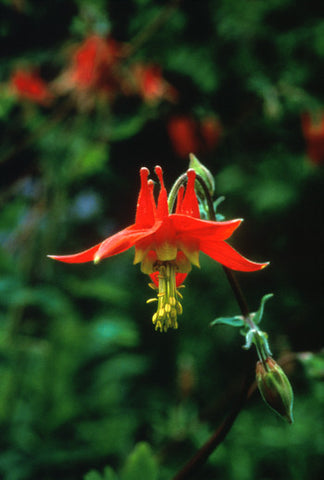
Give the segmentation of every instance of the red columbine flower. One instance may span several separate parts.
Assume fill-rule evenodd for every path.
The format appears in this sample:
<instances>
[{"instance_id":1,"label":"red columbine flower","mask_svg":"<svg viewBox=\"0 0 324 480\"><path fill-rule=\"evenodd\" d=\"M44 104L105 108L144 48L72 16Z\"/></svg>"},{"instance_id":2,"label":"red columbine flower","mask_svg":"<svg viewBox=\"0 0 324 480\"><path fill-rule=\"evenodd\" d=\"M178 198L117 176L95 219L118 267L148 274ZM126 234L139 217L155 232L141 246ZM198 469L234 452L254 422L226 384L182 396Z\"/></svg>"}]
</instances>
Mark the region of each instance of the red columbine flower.
<instances>
[{"instance_id":1,"label":"red columbine flower","mask_svg":"<svg viewBox=\"0 0 324 480\"><path fill-rule=\"evenodd\" d=\"M151 65L135 64L132 68L133 73L137 89L138 89L139 93L145 102L150 103L154 103L164 99L172 102L177 99L177 92L163 77L161 67L157 65Z\"/></svg>"},{"instance_id":2,"label":"red columbine flower","mask_svg":"<svg viewBox=\"0 0 324 480\"><path fill-rule=\"evenodd\" d=\"M15 91L20 97L25 98L34 102L45 105L52 99L52 95L47 85L41 78L37 73L21 69L17 69L11 77L10 82L11 85Z\"/></svg>"},{"instance_id":3,"label":"red columbine flower","mask_svg":"<svg viewBox=\"0 0 324 480\"><path fill-rule=\"evenodd\" d=\"M156 330L165 331L170 327L177 328L177 316L182 313L182 307L180 301L182 297L178 289L191 269L191 263L199 267L199 252L202 251L213 259L234 270L247 271L255 271L264 268L268 263L256 263L246 259L225 242L240 224L242 220L238 219L221 222L208 221L200 219L198 202L195 191L195 171L191 169L187 172L188 180L186 190L182 186L179 191L175 213L169 213L167 199L167 194L163 180L162 168L158 166L154 169L160 181L160 191L157 206L153 196L153 182L148 180L149 170L143 167L140 172L141 180L141 187L138 199L135 223L93 247L77 254L62 256L49 256L54 259L69 263L79 263L91 261L97 262L104 258L112 256L123 252L134 246L135 250L134 264L141 263L141 271L151 276L153 283L149 286L158 291L157 298L148 301L158 301L157 311L153 316L153 322Z\"/></svg>"},{"instance_id":4,"label":"red columbine flower","mask_svg":"<svg viewBox=\"0 0 324 480\"><path fill-rule=\"evenodd\" d=\"M121 57L122 46L112 38L105 38L95 34L91 34L78 47L73 54L69 65L56 80L53 85L58 94L64 94L71 92L80 108L85 110L93 108L96 99L113 100L119 89L120 80L118 70L118 64Z\"/></svg>"},{"instance_id":5,"label":"red columbine flower","mask_svg":"<svg viewBox=\"0 0 324 480\"><path fill-rule=\"evenodd\" d=\"M194 152L196 153L200 151L199 139L196 133L196 123L194 119L186 115L178 115L172 117L169 121L167 127L168 132L172 146L177 155L182 158L187 158L190 152Z\"/></svg>"},{"instance_id":6,"label":"red columbine flower","mask_svg":"<svg viewBox=\"0 0 324 480\"><path fill-rule=\"evenodd\" d=\"M168 123L167 128L170 140L175 153L180 157L187 158L191 152L200 153L207 153L213 150L217 145L222 133L222 126L216 117L212 116L207 116L201 119L196 119L191 116L182 114L171 117Z\"/></svg>"},{"instance_id":7,"label":"red columbine flower","mask_svg":"<svg viewBox=\"0 0 324 480\"><path fill-rule=\"evenodd\" d=\"M112 73L111 69L117 61L120 54L120 46L114 39L110 38L106 39L94 34L85 39L76 52L73 58L71 72L71 81L78 87L87 89L91 88L108 89L110 86Z\"/></svg>"},{"instance_id":8,"label":"red columbine flower","mask_svg":"<svg viewBox=\"0 0 324 480\"><path fill-rule=\"evenodd\" d=\"M218 144L223 131L222 125L218 119L211 115L203 118L200 122L200 126L203 143L202 147L205 147L205 151L212 151Z\"/></svg>"}]
</instances>

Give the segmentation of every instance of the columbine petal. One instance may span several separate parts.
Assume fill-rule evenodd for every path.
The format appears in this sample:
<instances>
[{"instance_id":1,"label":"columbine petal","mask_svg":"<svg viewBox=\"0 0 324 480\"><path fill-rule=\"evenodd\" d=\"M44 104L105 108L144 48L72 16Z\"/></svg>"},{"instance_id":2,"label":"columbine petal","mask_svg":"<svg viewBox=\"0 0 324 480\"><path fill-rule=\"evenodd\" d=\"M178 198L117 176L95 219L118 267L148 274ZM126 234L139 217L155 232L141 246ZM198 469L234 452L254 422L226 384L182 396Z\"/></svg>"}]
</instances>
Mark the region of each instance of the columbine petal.
<instances>
[{"instance_id":1,"label":"columbine petal","mask_svg":"<svg viewBox=\"0 0 324 480\"><path fill-rule=\"evenodd\" d=\"M228 221L218 222L203 220L180 214L174 214L169 217L178 236L187 235L198 240L202 238L207 239L205 240L220 241L225 240L230 237L243 220L241 219L236 219Z\"/></svg>"},{"instance_id":2,"label":"columbine petal","mask_svg":"<svg viewBox=\"0 0 324 480\"><path fill-rule=\"evenodd\" d=\"M181 205L183 200L185 187L183 186L185 185L181 185L178 191L177 197L176 208L175 213L181 213Z\"/></svg>"},{"instance_id":3,"label":"columbine petal","mask_svg":"<svg viewBox=\"0 0 324 480\"><path fill-rule=\"evenodd\" d=\"M107 239L91 248L76 254L59 256L55 255L48 255L48 257L57 260L67 263L83 263L91 261L99 262L103 258L114 256L127 250L133 246L138 242L145 239L157 231L161 223L156 223L151 229L139 229L134 225L128 227L114 235L107 238Z\"/></svg>"},{"instance_id":4,"label":"columbine petal","mask_svg":"<svg viewBox=\"0 0 324 480\"><path fill-rule=\"evenodd\" d=\"M155 220L155 211L156 209L154 201L152 189L148 181L149 170L144 167L140 169L141 186L138 198L135 223L137 227L148 227L153 225Z\"/></svg>"},{"instance_id":5,"label":"columbine petal","mask_svg":"<svg viewBox=\"0 0 324 480\"><path fill-rule=\"evenodd\" d=\"M216 241L214 242L205 240L201 240L200 245L200 250L209 256L223 265L231 269L241 271L255 271L260 270L267 266L269 262L265 263L261 263L253 262L244 257L235 250L235 249L225 242L221 241Z\"/></svg>"},{"instance_id":6,"label":"columbine petal","mask_svg":"<svg viewBox=\"0 0 324 480\"><path fill-rule=\"evenodd\" d=\"M200 268L199 257L199 242L195 241L191 240L193 241L185 242L180 244L181 251L185 254L186 258L194 265L199 268Z\"/></svg>"},{"instance_id":7,"label":"columbine petal","mask_svg":"<svg viewBox=\"0 0 324 480\"><path fill-rule=\"evenodd\" d=\"M98 250L101 244L101 242L93 247L79 253L70 255L64 255L60 256L54 255L47 255L47 257L63 262L68 263L83 263L91 261L93 261Z\"/></svg>"},{"instance_id":8,"label":"columbine petal","mask_svg":"<svg viewBox=\"0 0 324 480\"><path fill-rule=\"evenodd\" d=\"M187 174L188 180L186 190L182 201L178 207L177 205L177 213L188 215L196 218L200 218L199 207L197 197L195 191L195 186L196 172L192 169L188 169Z\"/></svg>"},{"instance_id":9,"label":"columbine petal","mask_svg":"<svg viewBox=\"0 0 324 480\"><path fill-rule=\"evenodd\" d=\"M156 254L157 254L157 258L162 261L170 261L176 259L177 253L177 246L173 243L175 242L164 242L162 243L158 243L155 248Z\"/></svg>"},{"instance_id":10,"label":"columbine petal","mask_svg":"<svg viewBox=\"0 0 324 480\"><path fill-rule=\"evenodd\" d=\"M160 166L156 166L155 168L155 172L158 177L160 184L160 191L158 199L157 211L157 215L158 219L161 219L166 217L169 215L168 206L167 192L164 185L163 174L162 168Z\"/></svg>"},{"instance_id":11,"label":"columbine petal","mask_svg":"<svg viewBox=\"0 0 324 480\"><path fill-rule=\"evenodd\" d=\"M104 258L119 254L127 250L133 246L138 242L144 240L155 232L160 227L160 223L157 222L152 228L147 228L139 229L134 225L128 227L114 235L108 238L102 242L95 256L95 261L98 261Z\"/></svg>"}]
</instances>

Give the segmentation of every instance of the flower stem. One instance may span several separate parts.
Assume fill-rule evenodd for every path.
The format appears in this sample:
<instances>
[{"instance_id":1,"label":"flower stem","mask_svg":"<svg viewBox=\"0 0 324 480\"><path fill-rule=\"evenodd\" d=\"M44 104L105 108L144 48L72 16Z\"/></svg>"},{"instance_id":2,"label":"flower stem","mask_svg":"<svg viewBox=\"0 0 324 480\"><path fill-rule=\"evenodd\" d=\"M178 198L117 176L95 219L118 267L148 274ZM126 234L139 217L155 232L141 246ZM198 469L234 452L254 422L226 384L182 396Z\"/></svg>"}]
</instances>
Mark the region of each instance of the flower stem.
<instances>
[{"instance_id":1,"label":"flower stem","mask_svg":"<svg viewBox=\"0 0 324 480\"><path fill-rule=\"evenodd\" d=\"M177 196L179 189L181 186L186 184L188 179L187 174L185 173L178 177L178 178L174 184L173 185L169 193L168 200L168 207L170 214L173 211Z\"/></svg>"},{"instance_id":2,"label":"flower stem","mask_svg":"<svg viewBox=\"0 0 324 480\"><path fill-rule=\"evenodd\" d=\"M249 323L251 321L250 316L249 308L246 299L236 278L232 270L224 266L223 265L223 269L229 282L232 289L245 321L245 322ZM200 175L196 175L196 179L200 184L203 189L208 208L208 216L210 221L216 221L216 217L211 196L206 185L204 181Z\"/></svg>"},{"instance_id":3,"label":"flower stem","mask_svg":"<svg viewBox=\"0 0 324 480\"><path fill-rule=\"evenodd\" d=\"M231 429L237 417L244 406L250 392L252 392L252 386L254 382L254 371L251 367L255 364L255 359L253 353L249 351L246 360L246 374L237 403L225 419L211 436L205 443L172 479L173 480L187 480L191 478L198 478L196 474L215 450L223 441Z\"/></svg>"},{"instance_id":4,"label":"flower stem","mask_svg":"<svg viewBox=\"0 0 324 480\"><path fill-rule=\"evenodd\" d=\"M250 313L248 305L246 299L236 278L232 270L224 266L223 267L224 271L232 289L245 321L250 327L256 327L250 318ZM204 192L206 203L207 201L208 213L208 219L212 221L216 221L216 217L215 213L212 199L206 184L202 177L198 174L196 174L196 179L200 184ZM172 213L179 189L181 185L186 184L187 180L187 174L185 173L178 177L178 178L172 187L169 195L168 200L169 212Z\"/></svg>"},{"instance_id":5,"label":"flower stem","mask_svg":"<svg viewBox=\"0 0 324 480\"><path fill-rule=\"evenodd\" d=\"M214 451L222 442L232 427L236 419L243 407L248 397L249 391L254 380L254 372L253 368L255 361L254 355L249 351L247 358L245 370L246 371L245 378L237 403L233 409L214 433L207 441L173 478L172 480L185 480L191 478L207 460ZM247 301L233 272L223 265L223 269L235 296L245 322L251 329L256 327L251 317ZM216 217L211 196L205 183L200 175L196 175L196 179L200 184L203 189L208 208L208 218L212 221L216 221ZM169 198L169 206L173 208L177 193L181 185L186 182L186 174L179 177L171 190Z\"/></svg>"}]
</instances>

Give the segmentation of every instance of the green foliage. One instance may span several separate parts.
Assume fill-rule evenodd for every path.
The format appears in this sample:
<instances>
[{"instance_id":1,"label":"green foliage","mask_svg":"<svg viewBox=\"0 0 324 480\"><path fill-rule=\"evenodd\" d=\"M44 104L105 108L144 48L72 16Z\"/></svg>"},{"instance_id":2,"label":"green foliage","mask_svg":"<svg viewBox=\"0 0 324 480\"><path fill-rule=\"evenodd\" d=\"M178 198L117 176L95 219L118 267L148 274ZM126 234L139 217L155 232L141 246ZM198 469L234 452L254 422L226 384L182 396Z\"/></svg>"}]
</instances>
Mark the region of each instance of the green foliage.
<instances>
[{"instance_id":1,"label":"green foliage","mask_svg":"<svg viewBox=\"0 0 324 480\"><path fill-rule=\"evenodd\" d=\"M271 292L271 294L267 294L263 296L261 300L259 309L253 314L253 319L254 323L258 325L261 321L263 316L265 303L274 296L273 295Z\"/></svg>"},{"instance_id":2,"label":"green foliage","mask_svg":"<svg viewBox=\"0 0 324 480\"><path fill-rule=\"evenodd\" d=\"M116 480L119 478L122 480L137 480L140 478L144 478L148 480L157 480L158 476L158 472L157 463L150 447L147 443L143 442L137 445L127 458L126 462L119 476L109 467L105 467L102 475L96 471L91 471L84 476L84 480Z\"/></svg>"},{"instance_id":3,"label":"green foliage","mask_svg":"<svg viewBox=\"0 0 324 480\"><path fill-rule=\"evenodd\" d=\"M104 475L100 475L97 471L91 471L84 476L84 480L117 480L118 478L114 472L110 467L105 467L103 474Z\"/></svg>"},{"instance_id":4,"label":"green foliage","mask_svg":"<svg viewBox=\"0 0 324 480\"><path fill-rule=\"evenodd\" d=\"M218 325L222 324L237 327L243 327L245 324L243 317L239 315L231 317L220 317L211 322L210 326ZM263 315L265 302L269 299L273 297L273 294L267 294L262 297L259 309L251 314L251 318L252 318L254 323L257 325L261 322Z\"/></svg>"},{"instance_id":5,"label":"green foliage","mask_svg":"<svg viewBox=\"0 0 324 480\"><path fill-rule=\"evenodd\" d=\"M145 478L149 480L156 480L158 471L157 468L157 464L150 447L146 443L138 444L132 453L128 458L121 477L122 480L135 480L139 478Z\"/></svg>"},{"instance_id":6,"label":"green foliage","mask_svg":"<svg viewBox=\"0 0 324 480\"><path fill-rule=\"evenodd\" d=\"M310 378L323 379L324 375L324 352L314 353L310 352L306 352L299 355L299 360L303 363Z\"/></svg>"}]
</instances>

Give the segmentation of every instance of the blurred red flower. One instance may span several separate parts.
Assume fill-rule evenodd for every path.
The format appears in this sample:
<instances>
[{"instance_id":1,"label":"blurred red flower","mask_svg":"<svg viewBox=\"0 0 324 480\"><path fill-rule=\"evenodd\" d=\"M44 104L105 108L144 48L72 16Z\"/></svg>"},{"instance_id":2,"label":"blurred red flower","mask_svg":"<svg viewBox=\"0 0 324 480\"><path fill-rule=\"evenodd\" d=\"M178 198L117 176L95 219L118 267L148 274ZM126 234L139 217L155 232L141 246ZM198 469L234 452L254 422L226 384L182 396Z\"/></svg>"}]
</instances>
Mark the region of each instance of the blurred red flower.
<instances>
[{"instance_id":1,"label":"blurred red flower","mask_svg":"<svg viewBox=\"0 0 324 480\"><path fill-rule=\"evenodd\" d=\"M76 51L72 58L72 63L70 73L71 77L71 81L76 87L88 89L91 88L106 89L110 87L111 80L112 68L119 58L121 49L120 45L112 38L107 39L95 34L85 39Z\"/></svg>"},{"instance_id":2,"label":"blurred red flower","mask_svg":"<svg viewBox=\"0 0 324 480\"><path fill-rule=\"evenodd\" d=\"M199 141L196 134L196 124L193 118L188 116L182 115L180 116L175 116L170 119L167 126L168 133L174 150L177 155L183 158L187 157L189 153L193 152L197 153L199 149Z\"/></svg>"},{"instance_id":3,"label":"blurred red flower","mask_svg":"<svg viewBox=\"0 0 324 480\"><path fill-rule=\"evenodd\" d=\"M45 105L49 103L53 97L45 81L35 72L27 70L21 69L17 69L12 75L10 79L10 84L13 90L20 98L24 98L32 101L39 104Z\"/></svg>"},{"instance_id":4,"label":"blurred red flower","mask_svg":"<svg viewBox=\"0 0 324 480\"><path fill-rule=\"evenodd\" d=\"M115 96L120 86L120 81L118 69L118 62L121 56L122 46L112 38L106 38L93 34L86 38L73 53L69 65L53 83L53 87L58 94L65 94L70 92L74 95L76 102L81 109L88 109L93 107L96 99L100 97L109 100Z\"/></svg>"},{"instance_id":5,"label":"blurred red flower","mask_svg":"<svg viewBox=\"0 0 324 480\"><path fill-rule=\"evenodd\" d=\"M144 100L149 103L153 103L164 99L170 101L176 101L177 97L177 92L163 77L161 67L157 65L152 65L134 64L132 69L138 91Z\"/></svg>"},{"instance_id":6,"label":"blurred red flower","mask_svg":"<svg viewBox=\"0 0 324 480\"><path fill-rule=\"evenodd\" d=\"M306 146L307 154L309 158L312 162L316 164L320 164L324 162L324 112L319 112L316 114L311 114L305 111L301 117L302 131L306 142Z\"/></svg>"},{"instance_id":7,"label":"blurred red flower","mask_svg":"<svg viewBox=\"0 0 324 480\"><path fill-rule=\"evenodd\" d=\"M214 116L208 116L201 119L200 126L203 144L202 146L208 151L212 151L216 147L219 142L220 138L222 134L222 127L219 120Z\"/></svg>"},{"instance_id":8,"label":"blurred red flower","mask_svg":"<svg viewBox=\"0 0 324 480\"><path fill-rule=\"evenodd\" d=\"M167 126L168 134L175 152L179 157L186 158L191 152L197 154L205 153L213 150L218 143L222 132L222 128L220 123L216 117L212 116L206 116L199 121L188 115L177 115L170 119Z\"/></svg>"}]
</instances>

